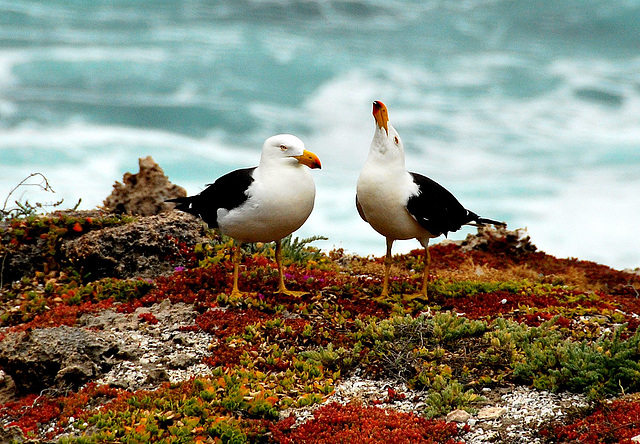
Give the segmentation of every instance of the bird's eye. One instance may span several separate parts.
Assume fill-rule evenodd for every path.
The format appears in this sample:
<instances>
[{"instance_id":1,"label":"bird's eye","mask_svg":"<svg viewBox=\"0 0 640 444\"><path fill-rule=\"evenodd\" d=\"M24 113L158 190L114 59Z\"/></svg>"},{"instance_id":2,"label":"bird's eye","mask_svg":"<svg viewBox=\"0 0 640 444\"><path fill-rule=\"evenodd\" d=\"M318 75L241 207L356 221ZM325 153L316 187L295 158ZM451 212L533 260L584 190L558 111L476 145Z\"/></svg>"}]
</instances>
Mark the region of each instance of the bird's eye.
<instances>
[{"instance_id":1,"label":"bird's eye","mask_svg":"<svg viewBox=\"0 0 640 444\"><path fill-rule=\"evenodd\" d=\"M397 146L399 143L399 139L396 135L394 138L394 142Z\"/></svg>"},{"instance_id":2,"label":"bird's eye","mask_svg":"<svg viewBox=\"0 0 640 444\"><path fill-rule=\"evenodd\" d=\"M288 148L284 145L280 145L280 147L279 147L282 151L286 151L287 149Z\"/></svg>"}]
</instances>

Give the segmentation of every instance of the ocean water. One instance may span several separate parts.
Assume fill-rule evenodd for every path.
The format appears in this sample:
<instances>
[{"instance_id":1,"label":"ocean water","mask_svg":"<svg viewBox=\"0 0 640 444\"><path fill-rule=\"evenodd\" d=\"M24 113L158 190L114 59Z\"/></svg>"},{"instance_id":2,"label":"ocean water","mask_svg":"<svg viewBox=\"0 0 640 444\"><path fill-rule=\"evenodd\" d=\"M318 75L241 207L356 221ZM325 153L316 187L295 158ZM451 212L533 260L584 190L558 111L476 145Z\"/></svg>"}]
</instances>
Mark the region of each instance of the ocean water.
<instances>
[{"instance_id":1,"label":"ocean water","mask_svg":"<svg viewBox=\"0 0 640 444\"><path fill-rule=\"evenodd\" d=\"M44 173L57 193L39 193L36 187L21 188L13 197L43 202L64 200L64 206L96 207L111 192L112 184L128 171L137 172L137 158L152 155L172 181L195 193L226 171L257 164L263 140L282 131L298 135L322 159L323 169L314 171L317 187L316 209L297 236L324 235L330 239L316 244L325 249L341 247L352 253L383 255L384 240L359 218L354 205L355 184L373 133L372 100L382 100L389 108L391 121L404 139L408 168L433 178L453 192L466 207L482 215L507 221L511 229L526 227L538 248L558 256L588 259L619 268L640 268L640 0L527 1L499 0L310 0L162 1L0 0L0 205L13 186L32 172ZM416 241L398 241L393 251L404 252L420 246ZM463 239L473 228L449 235L453 239Z\"/></svg>"}]
</instances>

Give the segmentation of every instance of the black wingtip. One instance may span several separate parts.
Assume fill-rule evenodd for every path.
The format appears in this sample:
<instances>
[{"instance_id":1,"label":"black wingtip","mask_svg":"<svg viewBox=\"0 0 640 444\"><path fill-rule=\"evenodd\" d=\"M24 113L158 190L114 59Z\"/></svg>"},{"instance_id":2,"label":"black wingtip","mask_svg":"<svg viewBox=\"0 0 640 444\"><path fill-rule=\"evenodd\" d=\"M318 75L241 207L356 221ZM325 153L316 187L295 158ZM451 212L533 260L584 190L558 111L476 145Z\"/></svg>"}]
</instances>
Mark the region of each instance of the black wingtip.
<instances>
[{"instance_id":1,"label":"black wingtip","mask_svg":"<svg viewBox=\"0 0 640 444\"><path fill-rule=\"evenodd\" d=\"M192 204L191 206L192 201L190 197L180 197L178 198L168 199L163 202L170 203L174 203L176 204L175 209L185 212L189 213L193 213L192 208Z\"/></svg>"},{"instance_id":2,"label":"black wingtip","mask_svg":"<svg viewBox=\"0 0 640 444\"><path fill-rule=\"evenodd\" d=\"M502 227L506 227L507 223L490 219L481 217L477 217L479 218L474 222L476 222L481 225L492 225Z\"/></svg>"}]
</instances>

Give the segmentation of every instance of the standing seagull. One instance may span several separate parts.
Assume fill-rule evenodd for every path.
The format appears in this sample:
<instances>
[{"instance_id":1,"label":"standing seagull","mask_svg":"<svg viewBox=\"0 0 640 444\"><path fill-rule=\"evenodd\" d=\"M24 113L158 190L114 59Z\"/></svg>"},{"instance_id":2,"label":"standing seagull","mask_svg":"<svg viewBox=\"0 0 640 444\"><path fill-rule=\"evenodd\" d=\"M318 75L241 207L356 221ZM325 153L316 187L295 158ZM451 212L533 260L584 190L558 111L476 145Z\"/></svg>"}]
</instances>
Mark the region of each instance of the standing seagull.
<instances>
[{"instance_id":1,"label":"standing seagull","mask_svg":"<svg viewBox=\"0 0 640 444\"><path fill-rule=\"evenodd\" d=\"M428 250L429 239L458 230L464 225L482 225L486 224L505 225L505 223L483 218L464 208L452 194L436 182L422 175L406 171L404 150L402 142L397 132L389 122L387 107L381 101L374 101L373 106L373 114L376 126L368 157L360 174L357 185L356 204L360 216L378 232L386 237L385 274L382 292L382 296L387 296L389 291L389 274L391 263L391 251L394 240L416 238L425 249L425 265L421 295L426 297L430 258Z\"/></svg>"},{"instance_id":2,"label":"standing seagull","mask_svg":"<svg viewBox=\"0 0 640 444\"><path fill-rule=\"evenodd\" d=\"M222 233L235 239L237 244L233 256L234 270L232 295L242 295L238 288L238 271L240 259L240 247L242 243L263 242L276 242L276 260L279 272L278 293L294 294L285 288L283 273L281 240L302 226L312 212L315 196L315 186L310 169L321 168L320 159L313 153L305 150L304 143L297 137L286 133L268 138L264 143L260 161L257 167L236 170L220 177L200 193L194 196L167 200L177 204L176 209L201 217L212 228L219 228Z\"/></svg>"}]
</instances>

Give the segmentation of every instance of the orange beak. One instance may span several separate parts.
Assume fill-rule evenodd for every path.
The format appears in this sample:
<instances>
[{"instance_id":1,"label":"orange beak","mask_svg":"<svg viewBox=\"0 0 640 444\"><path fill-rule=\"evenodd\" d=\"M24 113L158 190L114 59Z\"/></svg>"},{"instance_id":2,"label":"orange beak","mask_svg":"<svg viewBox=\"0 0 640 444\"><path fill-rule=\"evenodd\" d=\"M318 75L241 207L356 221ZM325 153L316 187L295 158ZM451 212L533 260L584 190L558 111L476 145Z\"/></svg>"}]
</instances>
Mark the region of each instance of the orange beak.
<instances>
[{"instance_id":1,"label":"orange beak","mask_svg":"<svg viewBox=\"0 0 640 444\"><path fill-rule=\"evenodd\" d=\"M304 149L302 156L294 156L300 164L307 166L312 169L318 168L319 170L321 167L321 163L318 157L313 153Z\"/></svg>"},{"instance_id":2,"label":"orange beak","mask_svg":"<svg viewBox=\"0 0 640 444\"><path fill-rule=\"evenodd\" d=\"M380 101L373 101L373 115L377 125L380 129L384 129L388 136L388 120L389 122L387 107Z\"/></svg>"}]
</instances>

